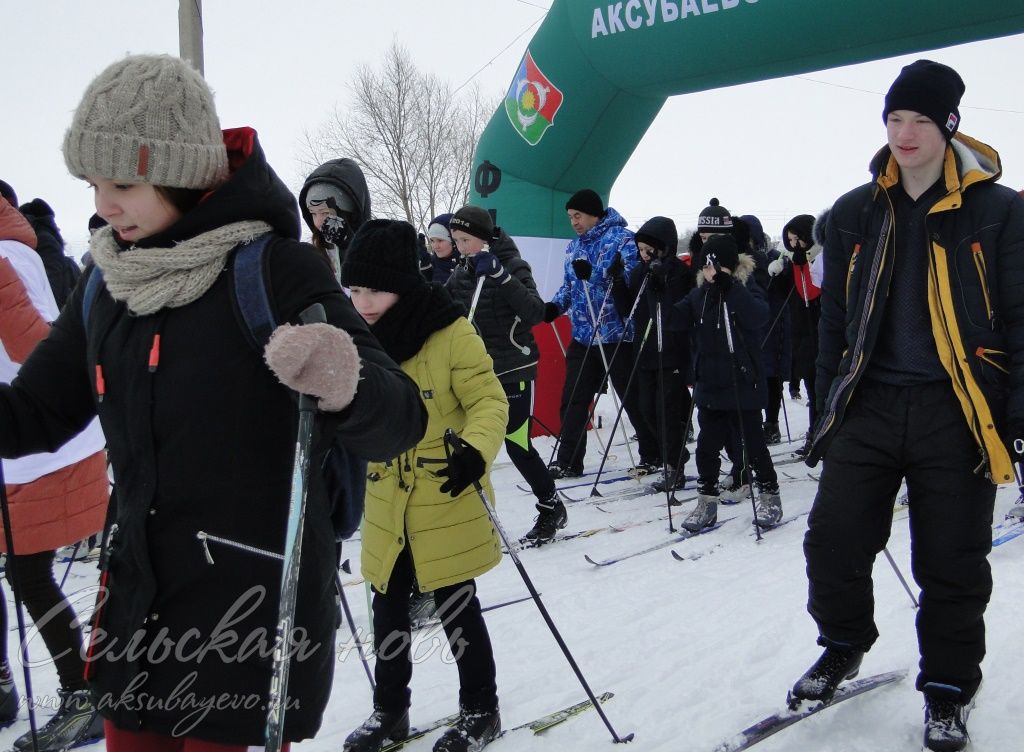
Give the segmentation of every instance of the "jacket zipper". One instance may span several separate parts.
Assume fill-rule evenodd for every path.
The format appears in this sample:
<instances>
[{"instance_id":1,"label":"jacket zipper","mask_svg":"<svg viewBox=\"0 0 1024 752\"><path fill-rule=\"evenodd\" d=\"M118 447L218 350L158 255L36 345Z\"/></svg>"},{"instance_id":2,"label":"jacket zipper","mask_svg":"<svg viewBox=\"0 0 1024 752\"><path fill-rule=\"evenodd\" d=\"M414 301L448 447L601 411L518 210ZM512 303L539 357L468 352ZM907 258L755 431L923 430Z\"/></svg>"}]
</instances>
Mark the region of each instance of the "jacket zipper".
<instances>
[{"instance_id":1,"label":"jacket zipper","mask_svg":"<svg viewBox=\"0 0 1024 752\"><path fill-rule=\"evenodd\" d=\"M112 523L105 547L101 555L100 563L101 575L89 636L89 642L84 663L83 678L87 681L93 677L94 671L94 663L93 659L97 638L100 633L99 626L106 601L106 594L108 593L109 561L119 527L116 523Z\"/></svg>"},{"instance_id":2,"label":"jacket zipper","mask_svg":"<svg viewBox=\"0 0 1024 752\"><path fill-rule=\"evenodd\" d=\"M989 322L991 324L993 317L993 313L987 281L987 268L980 243L976 241L972 243L970 248L973 260L979 277Z\"/></svg>"}]
</instances>

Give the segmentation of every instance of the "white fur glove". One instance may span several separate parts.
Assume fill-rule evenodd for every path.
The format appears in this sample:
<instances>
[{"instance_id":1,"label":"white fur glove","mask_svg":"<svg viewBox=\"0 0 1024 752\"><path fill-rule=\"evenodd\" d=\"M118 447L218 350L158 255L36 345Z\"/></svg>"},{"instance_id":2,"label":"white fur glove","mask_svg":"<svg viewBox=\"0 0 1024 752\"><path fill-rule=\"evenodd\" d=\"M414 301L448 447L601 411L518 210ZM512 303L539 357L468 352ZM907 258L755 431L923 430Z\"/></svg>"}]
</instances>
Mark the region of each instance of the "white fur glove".
<instances>
[{"instance_id":1,"label":"white fur glove","mask_svg":"<svg viewBox=\"0 0 1024 752\"><path fill-rule=\"evenodd\" d=\"M356 345L346 331L325 323L316 323L301 326L281 325L275 329L265 349L264 358L270 368L281 382L295 391L320 398L318 407L324 411L340 411L350 404L357 390L361 364Z\"/></svg>"},{"instance_id":2,"label":"white fur glove","mask_svg":"<svg viewBox=\"0 0 1024 752\"><path fill-rule=\"evenodd\" d=\"M776 276L782 272L784 268L784 261L782 257L779 257L771 262L768 266L768 271L771 276Z\"/></svg>"}]
</instances>

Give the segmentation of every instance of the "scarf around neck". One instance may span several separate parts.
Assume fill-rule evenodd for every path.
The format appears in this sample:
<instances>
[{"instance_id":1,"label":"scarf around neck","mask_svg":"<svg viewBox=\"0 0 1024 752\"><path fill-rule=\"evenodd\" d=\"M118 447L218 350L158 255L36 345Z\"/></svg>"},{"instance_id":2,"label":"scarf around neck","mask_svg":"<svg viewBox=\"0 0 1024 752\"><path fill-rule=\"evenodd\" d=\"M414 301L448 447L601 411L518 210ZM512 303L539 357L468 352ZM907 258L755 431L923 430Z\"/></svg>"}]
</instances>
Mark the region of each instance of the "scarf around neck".
<instances>
[{"instance_id":1,"label":"scarf around neck","mask_svg":"<svg viewBox=\"0 0 1024 752\"><path fill-rule=\"evenodd\" d=\"M137 315L149 315L162 309L185 306L201 297L213 284L225 266L227 257L235 247L271 230L271 225L262 221L242 221L227 224L176 243L172 247L132 248L124 250L118 245L111 227L103 227L90 238L90 251L97 266L102 270L107 289L115 300L125 302L130 311Z\"/></svg>"},{"instance_id":2,"label":"scarf around neck","mask_svg":"<svg viewBox=\"0 0 1024 752\"><path fill-rule=\"evenodd\" d=\"M417 354L431 334L445 327L466 314L464 306L452 298L447 288L437 283L419 285L413 290L402 295L394 305L370 327L373 333L385 351L395 362L400 364Z\"/></svg>"}]
</instances>

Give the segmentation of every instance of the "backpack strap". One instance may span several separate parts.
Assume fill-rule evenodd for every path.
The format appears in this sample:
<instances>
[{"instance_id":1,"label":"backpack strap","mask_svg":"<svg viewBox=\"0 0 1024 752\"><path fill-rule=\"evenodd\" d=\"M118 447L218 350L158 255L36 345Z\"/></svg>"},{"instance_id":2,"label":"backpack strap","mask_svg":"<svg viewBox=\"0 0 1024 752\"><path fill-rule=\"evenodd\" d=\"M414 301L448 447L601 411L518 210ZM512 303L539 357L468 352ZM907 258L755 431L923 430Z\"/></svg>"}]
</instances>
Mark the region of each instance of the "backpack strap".
<instances>
[{"instance_id":1,"label":"backpack strap","mask_svg":"<svg viewBox=\"0 0 1024 752\"><path fill-rule=\"evenodd\" d=\"M87 281L82 300L82 314L83 326L88 330L87 326L91 312L92 305L101 287L104 283L103 273L99 266L94 266Z\"/></svg>"},{"instance_id":2,"label":"backpack strap","mask_svg":"<svg viewBox=\"0 0 1024 752\"><path fill-rule=\"evenodd\" d=\"M235 253L232 260L234 292L239 311L245 324L244 331L250 343L257 352L262 352L276 326L276 321L267 291L265 270L266 258L266 250L272 237L272 233L266 233L240 246Z\"/></svg>"}]
</instances>

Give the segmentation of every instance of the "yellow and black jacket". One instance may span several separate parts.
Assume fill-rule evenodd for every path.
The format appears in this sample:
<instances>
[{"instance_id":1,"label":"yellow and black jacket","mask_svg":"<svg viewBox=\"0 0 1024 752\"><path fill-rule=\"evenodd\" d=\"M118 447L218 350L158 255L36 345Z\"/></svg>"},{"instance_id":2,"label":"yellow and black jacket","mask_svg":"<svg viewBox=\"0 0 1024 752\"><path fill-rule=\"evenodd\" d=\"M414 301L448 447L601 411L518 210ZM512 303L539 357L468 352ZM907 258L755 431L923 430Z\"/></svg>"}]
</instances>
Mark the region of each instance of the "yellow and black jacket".
<instances>
[{"instance_id":1,"label":"yellow and black jacket","mask_svg":"<svg viewBox=\"0 0 1024 752\"><path fill-rule=\"evenodd\" d=\"M990 146L958 133L947 149L943 174L946 190L930 208L926 222L930 254L927 286L931 328L938 352L978 446L977 470L996 483L1010 483L1015 478L1005 442L1007 426L1024 427L1024 200L1013 191L996 183L1002 171L999 156ZM899 169L887 146L871 162L875 180L841 197L833 207L826 233L817 379L819 419L808 464L814 465L825 454L871 356L884 313L892 274L894 245L893 201L888 192L899 183Z\"/></svg>"}]
</instances>

